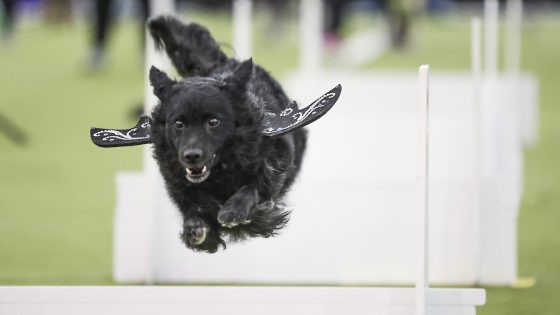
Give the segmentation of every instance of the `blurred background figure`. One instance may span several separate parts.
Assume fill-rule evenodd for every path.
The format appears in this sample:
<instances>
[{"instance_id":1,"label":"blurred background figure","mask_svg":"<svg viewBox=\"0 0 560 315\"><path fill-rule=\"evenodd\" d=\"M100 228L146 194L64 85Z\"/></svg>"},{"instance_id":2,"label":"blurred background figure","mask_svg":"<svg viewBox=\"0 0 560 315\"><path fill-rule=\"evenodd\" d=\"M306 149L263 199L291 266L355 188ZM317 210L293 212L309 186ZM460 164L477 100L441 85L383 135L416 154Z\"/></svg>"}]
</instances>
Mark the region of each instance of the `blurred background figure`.
<instances>
[{"instance_id":1,"label":"blurred background figure","mask_svg":"<svg viewBox=\"0 0 560 315\"><path fill-rule=\"evenodd\" d=\"M91 54L89 62L89 70L93 71L98 70L103 66L106 58L106 52L111 28L115 16L112 11L114 0L96 0L95 3L94 14L93 42ZM143 45L145 36L145 23L150 13L150 7L149 0L137 0L138 8L140 19L140 33L142 46L138 49L143 49Z\"/></svg>"},{"instance_id":2,"label":"blurred background figure","mask_svg":"<svg viewBox=\"0 0 560 315\"><path fill-rule=\"evenodd\" d=\"M1 23L1 28L0 32L1 40L6 41L11 39L13 35L14 30L15 18L15 8L16 0L2 0L2 7L3 11Z\"/></svg>"},{"instance_id":3,"label":"blurred background figure","mask_svg":"<svg viewBox=\"0 0 560 315\"><path fill-rule=\"evenodd\" d=\"M289 13L290 5L294 2L289 0L258 0L256 4L260 6L260 10L265 13L268 13L269 17L268 19L267 32L276 40L280 36L284 35Z\"/></svg>"},{"instance_id":4,"label":"blurred background figure","mask_svg":"<svg viewBox=\"0 0 560 315\"><path fill-rule=\"evenodd\" d=\"M119 8L122 7L123 1L113 0L95 0L93 8L92 25L92 47L88 66L90 71L95 71L100 69L105 65L108 47L114 23L119 13ZM127 2L134 5L132 8L135 12L139 22L140 34L140 40L139 51L143 51L145 38L145 23L151 12L149 0L135 0ZM201 8L217 10L227 8L231 6L231 0L185 0L183 1L176 1L176 5L183 6L187 8L196 10ZM279 3L283 1L279 0L266 0L266 2L274 2Z\"/></svg>"},{"instance_id":5,"label":"blurred background figure","mask_svg":"<svg viewBox=\"0 0 560 315\"><path fill-rule=\"evenodd\" d=\"M346 13L345 10L347 6L352 0L328 0L325 2L327 10L325 25L324 39L327 46L336 45L341 41L341 30L344 18Z\"/></svg>"},{"instance_id":6,"label":"blurred background figure","mask_svg":"<svg viewBox=\"0 0 560 315\"><path fill-rule=\"evenodd\" d=\"M399 49L405 47L409 39L409 34L412 6L413 1L399 0L368 0L363 2L373 7L375 11L379 10L386 16L392 48ZM325 26L325 32L324 36L326 45L329 46L337 45L342 39L341 31L348 13L348 7L352 4L358 2L353 0L326 0L327 12Z\"/></svg>"},{"instance_id":7,"label":"blurred background figure","mask_svg":"<svg viewBox=\"0 0 560 315\"><path fill-rule=\"evenodd\" d=\"M71 22L72 18L72 0L45 0L45 13L46 21L53 24L58 24Z\"/></svg>"}]
</instances>

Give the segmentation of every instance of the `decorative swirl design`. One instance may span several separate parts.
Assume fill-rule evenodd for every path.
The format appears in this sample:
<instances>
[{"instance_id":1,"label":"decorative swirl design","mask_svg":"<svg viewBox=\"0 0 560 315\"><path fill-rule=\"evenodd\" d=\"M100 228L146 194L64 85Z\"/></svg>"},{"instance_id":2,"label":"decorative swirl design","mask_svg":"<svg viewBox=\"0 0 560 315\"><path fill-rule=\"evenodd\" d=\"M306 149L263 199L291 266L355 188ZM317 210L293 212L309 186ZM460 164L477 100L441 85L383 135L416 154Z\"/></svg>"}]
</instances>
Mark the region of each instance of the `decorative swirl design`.
<instances>
[{"instance_id":1,"label":"decorative swirl design","mask_svg":"<svg viewBox=\"0 0 560 315\"><path fill-rule=\"evenodd\" d=\"M330 92L325 94L315 101L310 105L306 107L304 111L299 111L292 115L292 117L294 120L292 123L274 128L270 127L265 129L265 132L270 133L279 133L286 130L290 129L295 126L308 119L309 116L317 114L317 109L324 107L326 103L337 95L335 92ZM282 114L292 109L288 108L281 113L280 116L288 116Z\"/></svg>"},{"instance_id":2,"label":"decorative swirl design","mask_svg":"<svg viewBox=\"0 0 560 315\"><path fill-rule=\"evenodd\" d=\"M97 131L93 130L91 134L92 140L96 137L97 141L108 142L123 141L129 143L135 141L139 141L146 140L150 139L149 129L151 126L150 121L147 117L143 116L135 127L126 130L104 129L97 129Z\"/></svg>"},{"instance_id":3,"label":"decorative swirl design","mask_svg":"<svg viewBox=\"0 0 560 315\"><path fill-rule=\"evenodd\" d=\"M293 109L291 108L287 108L281 112L280 115L281 116L286 116L290 115L293 111Z\"/></svg>"},{"instance_id":4,"label":"decorative swirl design","mask_svg":"<svg viewBox=\"0 0 560 315\"><path fill-rule=\"evenodd\" d=\"M150 138L150 136L144 136L136 137L135 135L138 129L136 127L129 130L125 134L117 130L102 130L93 134L92 137L102 137L102 141L111 141L120 140L129 141L138 140L142 140ZM150 123L146 123L142 125L143 128L147 128L143 125L147 124L148 127Z\"/></svg>"}]
</instances>

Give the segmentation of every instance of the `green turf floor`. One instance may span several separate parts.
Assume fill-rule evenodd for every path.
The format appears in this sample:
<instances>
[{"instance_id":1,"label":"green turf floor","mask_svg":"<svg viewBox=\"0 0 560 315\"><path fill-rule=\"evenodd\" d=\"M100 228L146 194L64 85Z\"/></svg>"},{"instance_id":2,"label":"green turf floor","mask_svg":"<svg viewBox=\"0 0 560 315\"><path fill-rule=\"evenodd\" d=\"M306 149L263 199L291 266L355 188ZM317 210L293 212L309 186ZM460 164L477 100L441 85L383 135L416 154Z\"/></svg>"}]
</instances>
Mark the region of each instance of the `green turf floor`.
<instances>
[{"instance_id":1,"label":"green turf floor","mask_svg":"<svg viewBox=\"0 0 560 315\"><path fill-rule=\"evenodd\" d=\"M26 131L30 141L24 146L16 146L0 133L0 284L111 284L111 269L112 213L115 201L114 190L114 174L120 170L140 170L142 157L141 148L102 150L89 143L88 131L90 126L128 126L134 122L130 113L142 100L144 81L138 27L131 23L123 23L114 30L107 67L98 73L87 72L88 30L84 25L47 26L42 24L21 28L9 47L0 42L0 114L7 117ZM526 289L488 288L488 304L479 310L479 314L560 314L560 233L557 226L560 222L560 14L543 16L532 16L524 31L523 46L523 68L539 77L541 93L541 119L540 141L537 147L526 152L525 194L519 224L519 275L536 278L536 286ZM469 62L469 41L468 18L424 19L414 26L415 39L407 52L392 53L366 67L372 69L406 69L414 71L420 63L431 63L433 71L467 69ZM265 32L266 26L257 22L255 60L279 76L295 67L297 57L295 29L293 25L286 28L286 35ZM230 42L229 18L221 13L194 17L199 21L206 23L222 42Z\"/></svg>"}]
</instances>

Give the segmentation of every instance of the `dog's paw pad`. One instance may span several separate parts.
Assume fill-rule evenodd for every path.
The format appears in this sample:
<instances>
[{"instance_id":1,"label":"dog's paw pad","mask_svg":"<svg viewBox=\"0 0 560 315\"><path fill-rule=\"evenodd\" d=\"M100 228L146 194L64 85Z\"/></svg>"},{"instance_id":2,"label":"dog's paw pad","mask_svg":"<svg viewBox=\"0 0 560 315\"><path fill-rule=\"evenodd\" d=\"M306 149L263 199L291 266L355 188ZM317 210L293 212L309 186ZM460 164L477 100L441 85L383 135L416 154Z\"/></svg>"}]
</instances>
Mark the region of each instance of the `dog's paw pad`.
<instances>
[{"instance_id":1,"label":"dog's paw pad","mask_svg":"<svg viewBox=\"0 0 560 315\"><path fill-rule=\"evenodd\" d=\"M218 215L218 222L224 227L231 228L239 225L240 224L248 224L251 222L247 217L246 219L246 215L242 215L233 211L221 211Z\"/></svg>"},{"instance_id":2,"label":"dog's paw pad","mask_svg":"<svg viewBox=\"0 0 560 315\"><path fill-rule=\"evenodd\" d=\"M201 219L195 220L191 219L185 222L184 229L182 237L184 239L188 246L192 247L197 246L203 243L206 239L208 232L208 227Z\"/></svg>"},{"instance_id":3,"label":"dog's paw pad","mask_svg":"<svg viewBox=\"0 0 560 315\"><path fill-rule=\"evenodd\" d=\"M203 243L205 241L206 237L207 231L206 227L198 227L191 229L189 238L190 238L192 245L199 245Z\"/></svg>"},{"instance_id":4,"label":"dog's paw pad","mask_svg":"<svg viewBox=\"0 0 560 315\"><path fill-rule=\"evenodd\" d=\"M238 225L238 223L236 222L220 222L222 226L229 228L232 228Z\"/></svg>"}]
</instances>

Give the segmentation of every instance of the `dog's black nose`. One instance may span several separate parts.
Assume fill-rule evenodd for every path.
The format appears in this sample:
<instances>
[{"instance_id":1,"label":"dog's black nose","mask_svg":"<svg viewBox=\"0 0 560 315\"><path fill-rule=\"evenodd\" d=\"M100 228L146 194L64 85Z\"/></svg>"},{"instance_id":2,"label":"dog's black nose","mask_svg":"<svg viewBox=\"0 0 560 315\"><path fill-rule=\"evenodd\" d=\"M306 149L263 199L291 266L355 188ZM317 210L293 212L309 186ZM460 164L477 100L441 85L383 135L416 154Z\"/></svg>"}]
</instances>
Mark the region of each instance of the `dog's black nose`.
<instances>
[{"instance_id":1,"label":"dog's black nose","mask_svg":"<svg viewBox=\"0 0 560 315\"><path fill-rule=\"evenodd\" d=\"M189 149L184 151L183 152L183 156L185 160L186 161L190 163L195 163L200 161L202 157L202 150L198 149Z\"/></svg>"}]
</instances>

